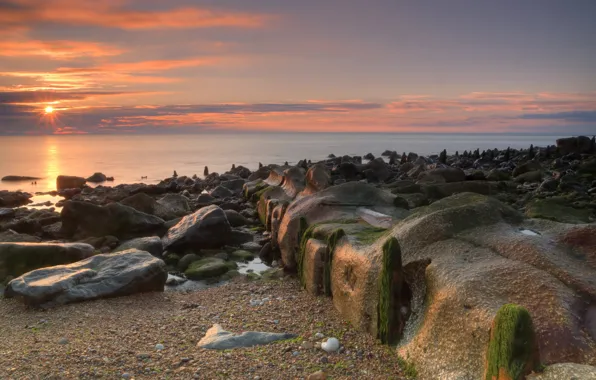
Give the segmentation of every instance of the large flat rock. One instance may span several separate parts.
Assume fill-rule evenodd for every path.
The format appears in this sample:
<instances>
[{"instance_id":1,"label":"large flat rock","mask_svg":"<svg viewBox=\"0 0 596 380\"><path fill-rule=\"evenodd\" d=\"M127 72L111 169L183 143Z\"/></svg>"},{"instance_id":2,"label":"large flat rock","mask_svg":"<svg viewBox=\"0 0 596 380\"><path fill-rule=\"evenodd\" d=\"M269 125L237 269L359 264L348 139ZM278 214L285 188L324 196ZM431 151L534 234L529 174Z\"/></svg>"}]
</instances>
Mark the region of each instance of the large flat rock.
<instances>
[{"instance_id":1,"label":"large flat rock","mask_svg":"<svg viewBox=\"0 0 596 380\"><path fill-rule=\"evenodd\" d=\"M134 249L113 254L100 254L72 264L55 266L31 271L11 281L6 288L4 296L22 298L27 305L45 308L70 303L96 299L129 295L136 293L154 291L163 291L167 276L166 266L164 262L147 252Z\"/></svg>"}]
</instances>

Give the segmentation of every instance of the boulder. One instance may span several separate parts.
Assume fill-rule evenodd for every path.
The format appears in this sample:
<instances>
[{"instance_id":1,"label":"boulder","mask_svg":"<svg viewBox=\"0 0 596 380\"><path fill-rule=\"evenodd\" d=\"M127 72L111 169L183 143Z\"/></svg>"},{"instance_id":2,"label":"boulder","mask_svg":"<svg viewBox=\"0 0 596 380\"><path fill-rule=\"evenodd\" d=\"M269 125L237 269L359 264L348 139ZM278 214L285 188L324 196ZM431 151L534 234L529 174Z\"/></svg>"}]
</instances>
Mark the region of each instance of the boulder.
<instances>
[{"instance_id":1,"label":"boulder","mask_svg":"<svg viewBox=\"0 0 596 380\"><path fill-rule=\"evenodd\" d=\"M140 235L158 231L162 229L164 224L164 220L155 216L138 211L133 208L117 203L112 203L105 206L97 206L90 203L77 201L65 201L61 214L62 222L62 233L67 236L71 236L79 231L85 235L92 236L101 236L112 235L118 237L119 239L135 237Z\"/></svg>"},{"instance_id":2,"label":"boulder","mask_svg":"<svg viewBox=\"0 0 596 380\"><path fill-rule=\"evenodd\" d=\"M502 170L496 169L492 169L488 174L486 178L489 181L494 181L492 182L501 181L507 181L511 179L511 175L507 172Z\"/></svg>"},{"instance_id":3,"label":"boulder","mask_svg":"<svg viewBox=\"0 0 596 380\"><path fill-rule=\"evenodd\" d=\"M366 163L366 168L365 172L368 180L374 182L383 182L389 178L392 174L389 166L381 157L372 160L367 164ZM368 173L366 173L366 170L368 170Z\"/></svg>"},{"instance_id":4,"label":"boulder","mask_svg":"<svg viewBox=\"0 0 596 380\"><path fill-rule=\"evenodd\" d=\"M56 182L57 190L61 191L60 190L76 188L82 188L86 182L85 178L81 177L74 176L58 175Z\"/></svg>"},{"instance_id":5,"label":"boulder","mask_svg":"<svg viewBox=\"0 0 596 380\"><path fill-rule=\"evenodd\" d=\"M95 250L92 245L80 243L44 243L22 242L2 242L0 245L0 283L8 276L16 277L35 269L56 265L70 263L84 259L93 255Z\"/></svg>"},{"instance_id":6,"label":"boulder","mask_svg":"<svg viewBox=\"0 0 596 380\"><path fill-rule=\"evenodd\" d=\"M211 191L210 195L215 198L223 198L232 197L235 193L229 189L225 187L220 185Z\"/></svg>"},{"instance_id":7,"label":"boulder","mask_svg":"<svg viewBox=\"0 0 596 380\"><path fill-rule=\"evenodd\" d=\"M119 252L134 249L148 252L156 257L161 258L163 253L163 247L161 239L157 236L153 236L151 237L142 237L129 240L122 243L115 248L114 252Z\"/></svg>"},{"instance_id":8,"label":"boulder","mask_svg":"<svg viewBox=\"0 0 596 380\"><path fill-rule=\"evenodd\" d=\"M10 219L14 217L15 215L15 211L11 208L0 208L0 219Z\"/></svg>"},{"instance_id":9,"label":"boulder","mask_svg":"<svg viewBox=\"0 0 596 380\"><path fill-rule=\"evenodd\" d=\"M156 201L157 205L155 215L165 220L169 220L184 216L190 213L191 209L188 200L185 196L178 194L166 194L165 196Z\"/></svg>"},{"instance_id":10,"label":"boulder","mask_svg":"<svg viewBox=\"0 0 596 380\"><path fill-rule=\"evenodd\" d=\"M154 215L156 211L156 203L155 199L145 193L141 192L125 198L120 201L121 204L130 207L134 208L136 210L147 214Z\"/></svg>"},{"instance_id":11,"label":"boulder","mask_svg":"<svg viewBox=\"0 0 596 380\"><path fill-rule=\"evenodd\" d=\"M305 180L306 182L306 186L300 194L302 196L310 195L326 188L331 185L331 179L329 174L325 166L321 164L315 164L308 169Z\"/></svg>"},{"instance_id":12,"label":"boulder","mask_svg":"<svg viewBox=\"0 0 596 380\"><path fill-rule=\"evenodd\" d=\"M583 136L574 137L564 138L556 140L556 144L559 151L562 155L565 155L573 153L590 153L591 145L591 141L589 137Z\"/></svg>"},{"instance_id":13,"label":"boulder","mask_svg":"<svg viewBox=\"0 0 596 380\"><path fill-rule=\"evenodd\" d=\"M36 243L41 241L41 238L34 236L26 234L20 234L15 231L11 230L7 230L0 233L0 242L21 242Z\"/></svg>"},{"instance_id":14,"label":"boulder","mask_svg":"<svg viewBox=\"0 0 596 380\"><path fill-rule=\"evenodd\" d=\"M529 161L525 163L516 167L513 171L513 177L516 177L525 173L542 170L542 168L539 162L535 161Z\"/></svg>"},{"instance_id":15,"label":"boulder","mask_svg":"<svg viewBox=\"0 0 596 380\"><path fill-rule=\"evenodd\" d=\"M178 224L168 230L162 241L165 250L183 250L186 248L198 249L207 248L218 248L228 243L231 238L232 233L230 225L223 210L217 206L211 205L202 208L190 215L185 216Z\"/></svg>"},{"instance_id":16,"label":"boulder","mask_svg":"<svg viewBox=\"0 0 596 380\"><path fill-rule=\"evenodd\" d=\"M196 201L198 205L202 206L209 205L216 201L216 199L212 196L211 195L206 193L203 193L198 196Z\"/></svg>"},{"instance_id":17,"label":"boulder","mask_svg":"<svg viewBox=\"0 0 596 380\"><path fill-rule=\"evenodd\" d=\"M241 194L244 185L246 181L243 179L236 179L234 180L222 181L220 185L228 189L237 195Z\"/></svg>"},{"instance_id":18,"label":"boulder","mask_svg":"<svg viewBox=\"0 0 596 380\"><path fill-rule=\"evenodd\" d=\"M590 217L592 213L589 208L581 208L581 209L572 207L566 199L561 197L551 197L553 198L539 199L533 199L526 207L525 215L531 218L537 218L551 220L563 223L572 223L570 224L586 223L590 222Z\"/></svg>"},{"instance_id":19,"label":"boulder","mask_svg":"<svg viewBox=\"0 0 596 380\"><path fill-rule=\"evenodd\" d=\"M208 330L203 338L199 341L197 345L199 348L220 350L232 349L242 347L250 347L258 345L265 345L277 341L291 339L295 337L295 335L286 333L272 333L248 331L241 334L236 334L224 330L220 325L215 324Z\"/></svg>"},{"instance_id":20,"label":"boulder","mask_svg":"<svg viewBox=\"0 0 596 380\"><path fill-rule=\"evenodd\" d=\"M336 171L339 175L347 180L351 180L356 178L359 172L359 170L355 163L348 162L344 162L340 163L336 170Z\"/></svg>"},{"instance_id":21,"label":"boulder","mask_svg":"<svg viewBox=\"0 0 596 380\"><path fill-rule=\"evenodd\" d=\"M236 264L232 262L227 262L222 259L213 257L209 257L196 261L192 261L184 273L188 279L198 281L220 276L224 274L230 270L235 268Z\"/></svg>"},{"instance_id":22,"label":"boulder","mask_svg":"<svg viewBox=\"0 0 596 380\"><path fill-rule=\"evenodd\" d=\"M179 270L183 272L186 271L191 264L196 261L200 260L201 258L200 256L194 253L189 253L180 258L180 259L177 264L178 271Z\"/></svg>"},{"instance_id":23,"label":"boulder","mask_svg":"<svg viewBox=\"0 0 596 380\"><path fill-rule=\"evenodd\" d=\"M86 179L87 182L95 183L99 183L107 181L107 177L105 174L98 172L96 172L91 176Z\"/></svg>"},{"instance_id":24,"label":"boulder","mask_svg":"<svg viewBox=\"0 0 596 380\"><path fill-rule=\"evenodd\" d=\"M444 168L440 168L434 169L421 173L418 177L419 180L423 180L426 176L438 176L443 178L445 182L449 183L452 182L461 182L466 180L466 176L465 172L461 169L452 167L446 167Z\"/></svg>"},{"instance_id":25,"label":"boulder","mask_svg":"<svg viewBox=\"0 0 596 380\"><path fill-rule=\"evenodd\" d=\"M514 181L518 183L522 183L531 182L529 183L537 182L541 182L543 177L542 172L539 170L535 170L537 171L532 171L521 174L515 177Z\"/></svg>"},{"instance_id":26,"label":"boulder","mask_svg":"<svg viewBox=\"0 0 596 380\"><path fill-rule=\"evenodd\" d=\"M9 208L23 206L33 202L29 199L34 195L24 192L18 191L13 192L5 190L0 190L0 207L5 207Z\"/></svg>"},{"instance_id":27,"label":"boulder","mask_svg":"<svg viewBox=\"0 0 596 380\"><path fill-rule=\"evenodd\" d=\"M22 298L27 305L46 308L64 304L89 300L129 295L137 293L155 291L163 291L167 277L166 264L160 259L153 257L150 253L133 249L117 253L97 255L69 265L62 265L31 271L9 282L5 291L5 296L11 298L15 297Z\"/></svg>"},{"instance_id":28,"label":"boulder","mask_svg":"<svg viewBox=\"0 0 596 380\"><path fill-rule=\"evenodd\" d=\"M232 227L238 227L243 226L248 224L248 221L245 217L234 210L228 209L229 210L225 210L226 217Z\"/></svg>"}]
</instances>

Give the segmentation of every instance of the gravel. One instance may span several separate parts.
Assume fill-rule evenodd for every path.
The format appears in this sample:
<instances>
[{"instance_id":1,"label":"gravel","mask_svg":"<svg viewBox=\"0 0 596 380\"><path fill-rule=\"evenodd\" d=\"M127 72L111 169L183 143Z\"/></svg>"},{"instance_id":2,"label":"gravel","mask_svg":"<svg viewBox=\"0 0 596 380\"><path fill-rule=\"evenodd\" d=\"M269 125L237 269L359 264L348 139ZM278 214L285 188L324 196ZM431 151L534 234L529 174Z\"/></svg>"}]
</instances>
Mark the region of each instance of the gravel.
<instances>
[{"instance_id":1,"label":"gravel","mask_svg":"<svg viewBox=\"0 0 596 380\"><path fill-rule=\"evenodd\" d=\"M216 378L239 379L303 379L321 370L334 379L403 379L395 350L380 344L368 334L355 329L347 322L340 319L329 298L312 296L301 290L295 279L287 277L281 280L246 282L241 279L226 285L190 293L153 293L68 305L46 311L28 309L18 300L0 299L0 314L2 318L0 357L0 379L212 379ZM220 323L224 329L239 333L244 331L287 332L297 334L298 338L262 346L222 351L198 349L196 344L214 323ZM321 336L337 337L341 343L342 353L326 353L320 349ZM250 300L268 300L259 306L251 306Z\"/></svg>"}]
</instances>

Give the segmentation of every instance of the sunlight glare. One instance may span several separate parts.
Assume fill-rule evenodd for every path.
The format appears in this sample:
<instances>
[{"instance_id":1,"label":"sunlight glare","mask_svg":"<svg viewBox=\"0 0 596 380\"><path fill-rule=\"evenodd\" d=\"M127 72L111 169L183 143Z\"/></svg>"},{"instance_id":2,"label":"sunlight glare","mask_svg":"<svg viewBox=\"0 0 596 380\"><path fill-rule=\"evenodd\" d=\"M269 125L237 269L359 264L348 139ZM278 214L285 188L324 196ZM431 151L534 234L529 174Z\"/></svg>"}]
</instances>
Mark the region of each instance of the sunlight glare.
<instances>
[{"instance_id":1,"label":"sunlight glare","mask_svg":"<svg viewBox=\"0 0 596 380\"><path fill-rule=\"evenodd\" d=\"M45 109L45 113L47 114L51 114L54 110L55 109L51 106L47 106Z\"/></svg>"}]
</instances>

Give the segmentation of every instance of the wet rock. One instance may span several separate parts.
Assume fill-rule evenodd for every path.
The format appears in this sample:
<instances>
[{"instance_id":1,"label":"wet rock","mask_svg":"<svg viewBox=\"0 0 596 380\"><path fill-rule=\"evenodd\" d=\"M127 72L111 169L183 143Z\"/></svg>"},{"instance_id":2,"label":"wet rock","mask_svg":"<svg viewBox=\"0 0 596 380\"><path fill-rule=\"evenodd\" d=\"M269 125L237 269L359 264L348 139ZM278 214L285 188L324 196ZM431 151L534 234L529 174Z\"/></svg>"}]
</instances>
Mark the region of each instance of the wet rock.
<instances>
[{"instance_id":1,"label":"wet rock","mask_svg":"<svg viewBox=\"0 0 596 380\"><path fill-rule=\"evenodd\" d=\"M246 181L243 179L234 179L236 180L232 180L222 181L220 185L226 188L232 192L232 193L237 195L241 194L244 185Z\"/></svg>"},{"instance_id":2,"label":"wet rock","mask_svg":"<svg viewBox=\"0 0 596 380\"><path fill-rule=\"evenodd\" d=\"M107 181L107 177L105 174L98 172L96 172L91 176L86 179L87 182L95 183L99 183Z\"/></svg>"},{"instance_id":3,"label":"wet rock","mask_svg":"<svg viewBox=\"0 0 596 380\"><path fill-rule=\"evenodd\" d=\"M19 191L13 192L4 190L0 190L0 207L7 207L9 208L22 206L31 203L31 200L32 194L27 193Z\"/></svg>"},{"instance_id":4,"label":"wet rock","mask_svg":"<svg viewBox=\"0 0 596 380\"><path fill-rule=\"evenodd\" d=\"M204 337L198 342L197 346L200 348L222 350L243 347L250 347L258 345L265 345L277 341L291 339L295 337L295 334L281 333L273 333L248 331L241 334L236 334L224 330L220 325L216 324L209 329Z\"/></svg>"},{"instance_id":5,"label":"wet rock","mask_svg":"<svg viewBox=\"0 0 596 380\"><path fill-rule=\"evenodd\" d=\"M70 176L61 175L57 177L56 182L57 190L69 189L76 188L81 188L85 185L86 181L84 177Z\"/></svg>"},{"instance_id":6,"label":"wet rock","mask_svg":"<svg viewBox=\"0 0 596 380\"><path fill-rule=\"evenodd\" d=\"M14 242L4 242L0 244L0 282L8 276L19 276L29 271L45 267L62 264L66 264L88 258L94 254L94 247L88 244L78 243L36 243Z\"/></svg>"},{"instance_id":7,"label":"wet rock","mask_svg":"<svg viewBox=\"0 0 596 380\"><path fill-rule=\"evenodd\" d=\"M198 281L220 276L232 269L236 267L235 263L231 263L215 257L206 258L191 262L189 266L184 272L185 276L189 279Z\"/></svg>"},{"instance_id":8,"label":"wet rock","mask_svg":"<svg viewBox=\"0 0 596 380\"><path fill-rule=\"evenodd\" d=\"M190 253L185 255L178 261L177 265L178 269L182 272L186 271L191 264L196 261L200 260L201 258L200 256L194 253Z\"/></svg>"},{"instance_id":9,"label":"wet rock","mask_svg":"<svg viewBox=\"0 0 596 380\"><path fill-rule=\"evenodd\" d=\"M155 215L165 220L169 220L174 219L178 217L182 217L190 213L191 209L188 200L185 196L178 194L166 194L165 196L156 201L156 204L162 207L157 207Z\"/></svg>"},{"instance_id":10,"label":"wet rock","mask_svg":"<svg viewBox=\"0 0 596 380\"><path fill-rule=\"evenodd\" d=\"M223 210L215 205L211 205L200 209L193 214L185 216L178 224L168 230L162 241L165 249L183 250L188 247L196 249L207 248L218 248L226 244L230 241L232 233L230 225Z\"/></svg>"},{"instance_id":11,"label":"wet rock","mask_svg":"<svg viewBox=\"0 0 596 380\"><path fill-rule=\"evenodd\" d=\"M27 305L46 308L69 303L95 299L122 296L136 293L154 291L163 291L167 276L165 265L163 261L154 257L147 252L135 250L129 250L114 254L100 254L72 264L57 266L31 271L9 282L4 295L10 298L15 297L22 298Z\"/></svg>"},{"instance_id":12,"label":"wet rock","mask_svg":"<svg viewBox=\"0 0 596 380\"><path fill-rule=\"evenodd\" d=\"M150 237L142 237L129 240L124 242L115 248L114 252L118 252L133 249L149 252L151 254L156 257L161 258L163 253L163 247L161 239L157 236Z\"/></svg>"},{"instance_id":13,"label":"wet rock","mask_svg":"<svg viewBox=\"0 0 596 380\"><path fill-rule=\"evenodd\" d=\"M225 198L233 196L234 194L231 190L227 188L220 185L215 188L215 189L211 191L210 195L215 198Z\"/></svg>"}]
</instances>

